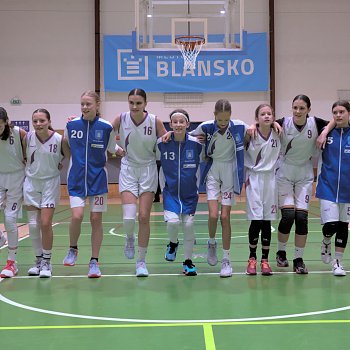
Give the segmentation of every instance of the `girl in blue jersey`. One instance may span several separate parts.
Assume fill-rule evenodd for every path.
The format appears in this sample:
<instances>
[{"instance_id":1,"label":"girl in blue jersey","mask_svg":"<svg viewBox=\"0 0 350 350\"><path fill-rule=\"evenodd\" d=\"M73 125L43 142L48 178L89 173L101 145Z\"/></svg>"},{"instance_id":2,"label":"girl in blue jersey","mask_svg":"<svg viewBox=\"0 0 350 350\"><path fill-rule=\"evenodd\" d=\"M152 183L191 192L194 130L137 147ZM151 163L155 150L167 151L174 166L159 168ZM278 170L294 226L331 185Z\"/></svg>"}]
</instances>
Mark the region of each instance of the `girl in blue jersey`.
<instances>
[{"instance_id":1,"label":"girl in blue jersey","mask_svg":"<svg viewBox=\"0 0 350 350\"><path fill-rule=\"evenodd\" d=\"M203 152L203 147L195 137L189 135L186 131L190 124L188 113L184 110L180 109L176 109L170 115L170 126L173 132L169 141L165 143L160 138L158 141L159 156L161 164L160 179L163 189L164 220L167 222L167 230L170 241L165 254L165 259L170 262L175 260L178 247L178 236L180 223L182 223L184 234L184 252L183 273L188 276L193 276L197 274L195 266L192 261L193 248L195 239L194 226L194 216L198 201L199 167Z\"/></svg>"},{"instance_id":2,"label":"girl in blue jersey","mask_svg":"<svg viewBox=\"0 0 350 350\"><path fill-rule=\"evenodd\" d=\"M121 146L125 152L125 156L121 159L121 167L119 177L119 190L121 194L121 198L123 211L123 223L126 240L124 250L125 256L129 259L133 259L135 252L134 244L135 240L135 227L137 212L137 202L139 202L138 215L138 257L136 263L136 276L140 277L144 277L148 276L148 270L145 261L150 234L150 213L158 183L156 159L156 146L157 138L165 134L166 131L161 120L154 115L146 111L147 101L146 92L141 89L133 89L128 94L129 111L121 114L114 119L113 126L120 138L120 142Z\"/></svg>"},{"instance_id":3,"label":"girl in blue jersey","mask_svg":"<svg viewBox=\"0 0 350 350\"><path fill-rule=\"evenodd\" d=\"M81 108L82 116L74 119L67 124L64 135L63 147L70 153L70 162L67 177L67 184L70 197L70 203L72 211L72 216L69 228L70 238L70 247L67 254L63 262L65 266L74 266L78 255L78 241L81 231L81 225L84 214L84 207L87 200L90 205L91 238L92 252L89 267L88 277L93 278L97 278L101 276L98 260L103 237L102 217L102 213L107 210L107 194L108 190L107 171L105 167L107 160L107 150L111 153L115 153L116 144L114 131L112 125L107 121L100 117L99 113L100 97L93 91L85 91L81 97Z\"/></svg>"},{"instance_id":4,"label":"girl in blue jersey","mask_svg":"<svg viewBox=\"0 0 350 350\"><path fill-rule=\"evenodd\" d=\"M350 105L348 101L341 100L334 103L332 107L332 112L336 127L327 135L327 141L320 160L319 169L318 181L316 189L316 197L320 199L321 223L322 224L323 240L321 246L321 258L324 263L329 263L332 261L331 247L331 238L335 234L335 255L332 264L332 268L334 276L345 276L346 272L342 264L343 256L347 244L348 236L348 225L350 221L350 183L349 179L350 167L350 129L349 125Z\"/></svg>"},{"instance_id":5,"label":"girl in blue jersey","mask_svg":"<svg viewBox=\"0 0 350 350\"><path fill-rule=\"evenodd\" d=\"M223 258L221 264L220 277L228 277L232 276L232 269L230 261L231 232L230 217L231 206L234 202L234 194L240 194L241 192L244 180L244 139L248 126L240 120L231 120L231 105L229 100L221 99L216 102L214 112L215 120L211 120L200 124L191 134L205 136L205 151L206 155L209 159L206 165L203 176L201 180L205 180L207 195L209 214L208 224L209 234L207 262L213 266L218 263L217 252L217 244L215 239L218 219L219 217L219 200L221 197L221 209L220 218L222 230Z\"/></svg>"},{"instance_id":6,"label":"girl in blue jersey","mask_svg":"<svg viewBox=\"0 0 350 350\"><path fill-rule=\"evenodd\" d=\"M26 176L23 187L24 197L24 202L27 208L29 232L36 259L35 265L28 270L28 275L39 276L44 279L52 276L52 270L51 260L53 241L53 235L52 222L55 209L59 203L60 193L60 174L61 162L63 158L61 143L63 137L52 129L50 114L46 109L38 109L33 112L32 121L34 132L28 133L24 143L24 147L26 151Z\"/></svg>"},{"instance_id":7,"label":"girl in blue jersey","mask_svg":"<svg viewBox=\"0 0 350 350\"><path fill-rule=\"evenodd\" d=\"M5 109L0 106L0 210L3 210L4 216L4 224L7 235L8 247L8 253L6 266L1 270L0 277L5 278L10 278L15 276L18 272L16 261L16 256L18 244L18 237L17 218L22 204L23 196L24 166L24 158L22 144L23 139L25 138L26 132L17 126L11 127L7 113ZM4 236L0 236L0 246L5 244L6 240Z\"/></svg>"}]
</instances>

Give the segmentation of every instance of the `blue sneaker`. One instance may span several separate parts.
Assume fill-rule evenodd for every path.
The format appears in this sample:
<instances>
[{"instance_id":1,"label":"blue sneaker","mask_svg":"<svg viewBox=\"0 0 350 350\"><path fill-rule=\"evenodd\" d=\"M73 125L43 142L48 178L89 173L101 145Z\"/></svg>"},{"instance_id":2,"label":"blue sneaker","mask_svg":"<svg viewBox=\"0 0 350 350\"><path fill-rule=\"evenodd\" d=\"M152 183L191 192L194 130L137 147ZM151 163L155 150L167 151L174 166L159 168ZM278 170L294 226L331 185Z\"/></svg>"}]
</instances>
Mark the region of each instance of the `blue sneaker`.
<instances>
[{"instance_id":1,"label":"blue sneaker","mask_svg":"<svg viewBox=\"0 0 350 350\"><path fill-rule=\"evenodd\" d=\"M78 254L78 250L73 248L69 248L69 249L66 256L63 261L64 266L75 266L75 265L77 258Z\"/></svg>"},{"instance_id":2,"label":"blue sneaker","mask_svg":"<svg viewBox=\"0 0 350 350\"><path fill-rule=\"evenodd\" d=\"M176 257L177 250L178 248L179 242L176 243L170 242L169 243L167 246L167 249L165 255L165 260L170 261L175 261Z\"/></svg>"},{"instance_id":3,"label":"blue sneaker","mask_svg":"<svg viewBox=\"0 0 350 350\"><path fill-rule=\"evenodd\" d=\"M101 272L99 268L99 263L95 260L97 259L92 259L89 264L89 268L88 277L91 278L97 278L101 277Z\"/></svg>"},{"instance_id":4,"label":"blue sneaker","mask_svg":"<svg viewBox=\"0 0 350 350\"><path fill-rule=\"evenodd\" d=\"M187 276L196 276L197 274L196 268L195 266L190 259L186 259L183 263L183 273Z\"/></svg>"}]
</instances>

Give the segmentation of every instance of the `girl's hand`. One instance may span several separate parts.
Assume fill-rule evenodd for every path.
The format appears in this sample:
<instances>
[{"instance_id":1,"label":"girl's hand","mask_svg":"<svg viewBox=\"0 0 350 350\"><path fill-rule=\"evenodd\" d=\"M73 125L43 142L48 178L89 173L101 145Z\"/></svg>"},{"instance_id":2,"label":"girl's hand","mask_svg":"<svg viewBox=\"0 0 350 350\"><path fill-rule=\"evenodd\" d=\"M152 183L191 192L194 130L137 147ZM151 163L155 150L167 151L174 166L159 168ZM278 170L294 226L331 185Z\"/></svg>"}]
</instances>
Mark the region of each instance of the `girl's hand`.
<instances>
[{"instance_id":1,"label":"girl's hand","mask_svg":"<svg viewBox=\"0 0 350 350\"><path fill-rule=\"evenodd\" d=\"M161 137L162 141L162 142L166 143L170 140L171 136L171 135L173 132L174 131L169 131L166 133Z\"/></svg>"}]
</instances>

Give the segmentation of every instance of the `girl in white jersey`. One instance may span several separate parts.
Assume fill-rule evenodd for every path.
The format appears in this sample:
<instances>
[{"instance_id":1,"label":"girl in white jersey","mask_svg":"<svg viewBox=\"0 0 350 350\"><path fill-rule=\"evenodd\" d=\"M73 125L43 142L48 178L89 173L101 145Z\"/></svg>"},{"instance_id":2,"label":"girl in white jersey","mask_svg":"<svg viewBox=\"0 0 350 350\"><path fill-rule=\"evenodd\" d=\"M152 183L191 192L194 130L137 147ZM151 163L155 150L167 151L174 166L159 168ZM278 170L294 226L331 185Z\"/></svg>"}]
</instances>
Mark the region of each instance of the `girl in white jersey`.
<instances>
[{"instance_id":1,"label":"girl in white jersey","mask_svg":"<svg viewBox=\"0 0 350 350\"><path fill-rule=\"evenodd\" d=\"M55 209L59 203L60 193L60 172L61 162L63 158L61 144L63 137L52 129L50 113L45 109L38 109L33 112L32 121L34 132L28 133L24 143L27 161L25 170L26 176L24 183L24 202L27 208L29 227L29 232L36 258L35 265L28 270L28 275L38 276L46 278L52 276L51 254L52 256L53 237L52 222Z\"/></svg>"},{"instance_id":2,"label":"girl in white jersey","mask_svg":"<svg viewBox=\"0 0 350 350\"><path fill-rule=\"evenodd\" d=\"M7 113L5 109L0 106L0 209L4 211L4 225L7 233L8 251L7 264L0 273L0 277L5 278L14 277L18 272L16 261L16 257L18 241L17 216L22 204L23 196L24 166L24 158L23 154L22 141L26 135L25 131L17 127L11 127ZM4 237L0 238L1 244L5 243Z\"/></svg>"},{"instance_id":3,"label":"girl in white jersey","mask_svg":"<svg viewBox=\"0 0 350 350\"><path fill-rule=\"evenodd\" d=\"M329 122L322 119L309 116L311 105L310 99L304 95L298 95L293 100L292 106L293 116L281 119L276 121L283 127L281 155L278 164L277 178L278 186L278 198L282 216L278 228L278 250L276 256L277 266L282 267L288 267L289 263L286 256L286 247L291 229L295 222L295 245L293 265L293 270L298 274L307 274L308 272L303 260L304 249L306 244L308 229L308 209L311 196L314 177L313 167L311 158L315 154L316 148L316 141L323 128L322 137L326 135L332 124L324 128Z\"/></svg>"},{"instance_id":4,"label":"girl in white jersey","mask_svg":"<svg viewBox=\"0 0 350 350\"><path fill-rule=\"evenodd\" d=\"M268 261L271 237L271 220L276 220L277 208L277 189L275 176L276 164L280 150L280 142L278 134L271 127L274 121L274 114L271 106L267 104L263 104L258 106L255 112L255 119L257 123L257 136L249 141L246 145L246 150L244 160L246 173L245 174L245 179L247 206L247 216L251 223L249 229L249 245L250 253L246 271L247 275L256 275L257 256L256 252L259 239L259 233L261 232L262 253L260 266L262 275L272 275L272 270Z\"/></svg>"},{"instance_id":5,"label":"girl in white jersey","mask_svg":"<svg viewBox=\"0 0 350 350\"><path fill-rule=\"evenodd\" d=\"M150 213L155 193L157 189L158 181L156 161L156 146L157 138L166 133L163 123L155 115L148 113L145 109L147 104L147 100L145 91L141 89L132 89L128 95L129 111L121 114L115 118L112 124L120 138L120 144L126 154L121 161L121 168L119 178L119 190L121 194L121 198L123 211L123 221L126 240L124 251L125 255L128 259L133 259L135 252L134 244L135 238L135 227L137 208L137 200L139 200L139 206L138 219L139 223L138 236L138 256L136 264L136 277L148 276L148 272L145 261L146 254L150 235Z\"/></svg>"},{"instance_id":6,"label":"girl in white jersey","mask_svg":"<svg viewBox=\"0 0 350 350\"><path fill-rule=\"evenodd\" d=\"M236 187L239 169L241 169L243 174L243 144L246 131L248 127L246 124L238 120L231 120L231 105L229 100L221 99L216 102L214 112L215 120L208 121L200 124L191 134L196 136L199 135L205 135L206 139L206 154L213 160L206 178L206 188L209 214L208 223L209 237L207 259L209 265L214 266L218 263L217 252L217 244L215 239L219 214L219 199L221 199L221 209L220 218L222 229L223 258L221 264L220 277L228 277L232 276L232 269L230 261L231 232L230 217L231 206L234 202L234 192L239 194L243 180L243 175L240 184ZM242 158L237 158L238 152L241 152Z\"/></svg>"}]
</instances>

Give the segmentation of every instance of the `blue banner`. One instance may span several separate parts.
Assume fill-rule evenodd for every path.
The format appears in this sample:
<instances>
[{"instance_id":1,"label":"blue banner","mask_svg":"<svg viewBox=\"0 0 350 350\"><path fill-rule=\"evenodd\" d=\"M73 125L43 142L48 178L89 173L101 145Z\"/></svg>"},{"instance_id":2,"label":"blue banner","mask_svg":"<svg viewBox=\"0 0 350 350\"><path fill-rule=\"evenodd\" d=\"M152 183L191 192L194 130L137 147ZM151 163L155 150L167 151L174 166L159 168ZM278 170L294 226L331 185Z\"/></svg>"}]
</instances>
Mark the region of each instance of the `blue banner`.
<instances>
[{"instance_id":1,"label":"blue banner","mask_svg":"<svg viewBox=\"0 0 350 350\"><path fill-rule=\"evenodd\" d=\"M244 92L267 91L269 86L268 43L266 33L247 33L244 42L245 50L241 52L233 52L229 54L206 54L202 52L197 57L196 69L183 71L183 59L180 52L171 53L149 54L145 52L141 54L134 54L132 47L132 36L118 35L104 35L104 87L106 92L127 92L138 86L149 92Z\"/></svg>"}]
</instances>

